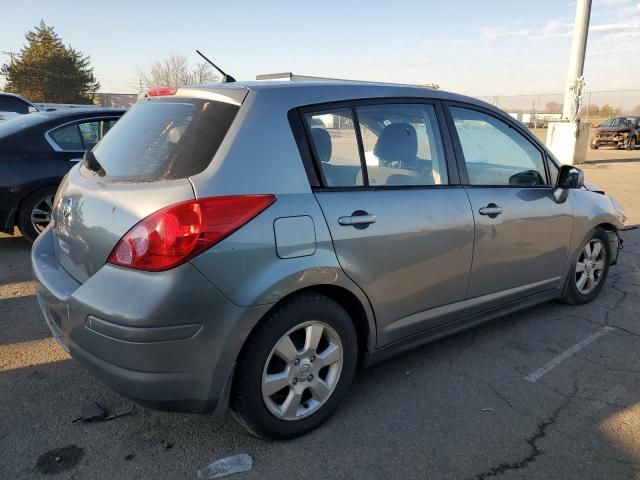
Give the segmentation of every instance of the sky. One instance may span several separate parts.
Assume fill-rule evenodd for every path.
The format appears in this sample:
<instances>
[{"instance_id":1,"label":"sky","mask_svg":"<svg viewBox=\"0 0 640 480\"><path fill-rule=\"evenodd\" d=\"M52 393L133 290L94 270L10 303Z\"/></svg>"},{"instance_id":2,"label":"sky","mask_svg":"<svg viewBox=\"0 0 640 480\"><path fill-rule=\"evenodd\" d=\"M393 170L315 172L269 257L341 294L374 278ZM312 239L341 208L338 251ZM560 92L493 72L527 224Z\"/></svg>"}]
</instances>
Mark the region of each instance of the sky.
<instances>
[{"instance_id":1,"label":"sky","mask_svg":"<svg viewBox=\"0 0 640 480\"><path fill-rule=\"evenodd\" d=\"M257 74L283 72L329 77L417 84L436 83L444 89L477 96L525 94L563 92L576 5L569 0L475 0L313 1L224 1L210 0L135 2L112 0L105 2L30 0L19 2L0 0L3 21L0 33L0 51L18 52L24 44L24 34L42 20L55 27L65 43L89 55L103 92L129 93L138 91L138 69L171 53L186 54L194 62L199 61L194 49L198 48L238 80L253 80ZM640 0L593 0L585 73L588 90L640 89ZM0 54L0 64L9 61L7 54Z\"/></svg>"}]
</instances>

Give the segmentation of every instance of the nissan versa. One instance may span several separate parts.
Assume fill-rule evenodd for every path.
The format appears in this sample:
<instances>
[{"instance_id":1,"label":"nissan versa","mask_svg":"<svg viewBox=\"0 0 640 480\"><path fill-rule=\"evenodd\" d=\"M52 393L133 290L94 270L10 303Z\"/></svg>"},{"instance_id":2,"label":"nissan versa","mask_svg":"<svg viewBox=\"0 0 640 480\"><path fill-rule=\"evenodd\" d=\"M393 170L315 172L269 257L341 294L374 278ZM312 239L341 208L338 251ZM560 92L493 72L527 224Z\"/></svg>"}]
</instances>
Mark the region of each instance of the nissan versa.
<instances>
[{"instance_id":1,"label":"nissan versa","mask_svg":"<svg viewBox=\"0 0 640 480\"><path fill-rule=\"evenodd\" d=\"M64 179L54 199L53 220L34 245L32 259L40 305L53 336L78 360L116 390L142 404L163 409L194 412L224 411L228 405L243 425L257 436L282 440L306 433L326 420L348 392L357 364L369 365L423 343L485 321L555 298L577 305L594 299L603 287L610 266L616 262L624 213L616 200L587 185L579 168L560 166L540 142L516 121L492 106L467 97L416 87L355 83L255 82L158 89L134 106Z\"/></svg>"}]
</instances>

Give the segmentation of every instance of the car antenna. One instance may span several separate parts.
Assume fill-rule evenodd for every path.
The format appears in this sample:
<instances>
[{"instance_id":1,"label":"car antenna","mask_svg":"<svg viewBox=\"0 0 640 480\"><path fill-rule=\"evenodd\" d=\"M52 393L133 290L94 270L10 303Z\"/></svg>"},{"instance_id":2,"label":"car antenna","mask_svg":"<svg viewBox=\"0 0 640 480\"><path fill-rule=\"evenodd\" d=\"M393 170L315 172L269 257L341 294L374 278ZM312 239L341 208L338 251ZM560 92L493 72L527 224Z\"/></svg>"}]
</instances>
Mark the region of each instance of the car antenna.
<instances>
[{"instance_id":1,"label":"car antenna","mask_svg":"<svg viewBox=\"0 0 640 480\"><path fill-rule=\"evenodd\" d=\"M230 75L226 73L215 64L201 52L200 51L196 49L196 53L202 57L205 61L211 65L219 72L223 75L222 82L223 83L229 83L236 82L235 78Z\"/></svg>"}]
</instances>

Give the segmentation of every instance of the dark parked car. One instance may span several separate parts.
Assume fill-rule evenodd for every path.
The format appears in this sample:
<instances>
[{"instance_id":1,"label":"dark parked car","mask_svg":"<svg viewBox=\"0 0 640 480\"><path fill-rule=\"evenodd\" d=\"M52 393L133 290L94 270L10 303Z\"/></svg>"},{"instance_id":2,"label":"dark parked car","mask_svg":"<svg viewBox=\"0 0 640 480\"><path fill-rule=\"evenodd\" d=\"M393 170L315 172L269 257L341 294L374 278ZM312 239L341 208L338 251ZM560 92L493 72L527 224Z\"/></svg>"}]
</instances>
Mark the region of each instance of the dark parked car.
<instances>
[{"instance_id":1,"label":"dark parked car","mask_svg":"<svg viewBox=\"0 0 640 480\"><path fill-rule=\"evenodd\" d=\"M0 95L0 122L22 115L39 111L37 107L25 99L18 95L2 92Z\"/></svg>"},{"instance_id":2,"label":"dark parked car","mask_svg":"<svg viewBox=\"0 0 640 480\"><path fill-rule=\"evenodd\" d=\"M640 137L640 116L622 116L609 119L598 127L591 141L591 149L597 149L601 146L614 146L618 148L625 148L628 150L634 150L638 144Z\"/></svg>"},{"instance_id":3,"label":"dark parked car","mask_svg":"<svg viewBox=\"0 0 640 480\"><path fill-rule=\"evenodd\" d=\"M16 225L27 240L33 241L50 222L53 197L61 180L71 167L83 157L84 151L93 147L126 111L120 109L84 108L78 109L31 113L0 123L0 217L0 231L12 234Z\"/></svg>"}]
</instances>

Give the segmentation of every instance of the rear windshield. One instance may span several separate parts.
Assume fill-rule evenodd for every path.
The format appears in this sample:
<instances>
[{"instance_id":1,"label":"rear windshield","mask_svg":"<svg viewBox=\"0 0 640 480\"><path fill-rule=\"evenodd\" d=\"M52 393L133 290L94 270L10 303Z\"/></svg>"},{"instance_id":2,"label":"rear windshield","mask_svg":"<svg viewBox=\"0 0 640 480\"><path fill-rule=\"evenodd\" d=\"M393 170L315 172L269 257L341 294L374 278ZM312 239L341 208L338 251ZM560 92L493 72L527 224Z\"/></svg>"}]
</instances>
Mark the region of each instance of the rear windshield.
<instances>
[{"instance_id":1,"label":"rear windshield","mask_svg":"<svg viewBox=\"0 0 640 480\"><path fill-rule=\"evenodd\" d=\"M0 123L0 139L27 129L37 124L45 122L51 118L46 115L35 113L23 115L1 122Z\"/></svg>"},{"instance_id":2,"label":"rear windshield","mask_svg":"<svg viewBox=\"0 0 640 480\"><path fill-rule=\"evenodd\" d=\"M173 98L169 99L146 100L135 104L109 132L105 137L92 151L105 173L103 178L115 181L142 182L184 178L201 172L207 167L219 147L239 109L237 105L202 99Z\"/></svg>"}]
</instances>

